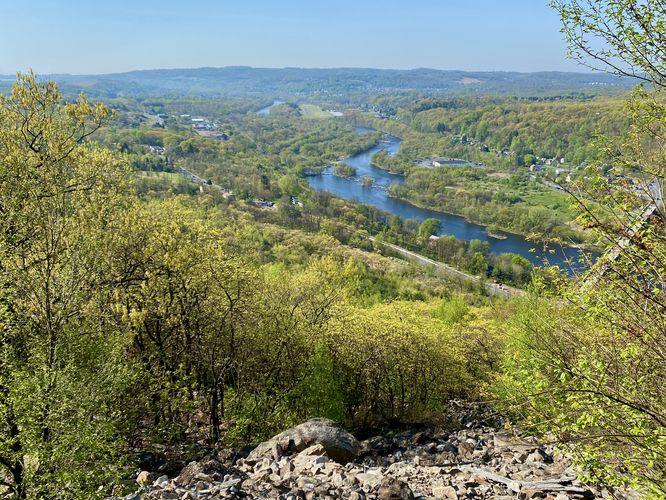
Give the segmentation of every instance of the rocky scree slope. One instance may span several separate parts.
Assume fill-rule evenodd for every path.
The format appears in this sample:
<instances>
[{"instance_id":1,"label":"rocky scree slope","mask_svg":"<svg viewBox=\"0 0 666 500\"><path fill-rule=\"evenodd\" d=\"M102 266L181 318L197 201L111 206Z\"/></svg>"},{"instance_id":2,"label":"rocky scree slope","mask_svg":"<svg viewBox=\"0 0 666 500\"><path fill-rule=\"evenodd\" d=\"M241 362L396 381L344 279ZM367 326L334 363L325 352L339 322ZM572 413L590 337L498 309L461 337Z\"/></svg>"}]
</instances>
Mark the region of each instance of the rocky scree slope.
<instances>
[{"instance_id":1,"label":"rocky scree slope","mask_svg":"<svg viewBox=\"0 0 666 500\"><path fill-rule=\"evenodd\" d=\"M514 430L506 430L497 415L483 407L466 405L463 414L450 419L449 432L426 429L384 433L359 441L334 422L326 419L314 419L288 430L261 444L243 459L232 453L227 460L207 460L188 463L175 478L163 473L166 469L154 472L142 471L135 478L141 487L134 493L121 498L125 500L187 500L225 498L262 499L375 499L379 500L440 499L523 499L540 498L554 500L605 498L633 499L640 497L633 492L596 489L580 482L569 458L551 445L540 444L536 438L518 435Z\"/></svg>"}]
</instances>

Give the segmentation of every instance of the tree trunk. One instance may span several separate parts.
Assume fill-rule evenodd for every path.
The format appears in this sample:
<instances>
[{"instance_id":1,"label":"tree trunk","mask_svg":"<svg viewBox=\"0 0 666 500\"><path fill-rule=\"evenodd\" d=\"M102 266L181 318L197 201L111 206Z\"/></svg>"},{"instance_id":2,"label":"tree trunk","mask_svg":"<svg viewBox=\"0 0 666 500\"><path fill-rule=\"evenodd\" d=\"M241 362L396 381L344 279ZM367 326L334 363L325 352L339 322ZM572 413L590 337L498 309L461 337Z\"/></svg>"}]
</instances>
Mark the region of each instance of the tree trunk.
<instances>
[{"instance_id":1,"label":"tree trunk","mask_svg":"<svg viewBox=\"0 0 666 500\"><path fill-rule=\"evenodd\" d=\"M210 421L211 427L211 437L213 444L219 442L220 437L219 433L220 423L220 417L218 409L220 403L219 398L219 393L218 389L217 384L214 384L211 393L211 417Z\"/></svg>"}]
</instances>

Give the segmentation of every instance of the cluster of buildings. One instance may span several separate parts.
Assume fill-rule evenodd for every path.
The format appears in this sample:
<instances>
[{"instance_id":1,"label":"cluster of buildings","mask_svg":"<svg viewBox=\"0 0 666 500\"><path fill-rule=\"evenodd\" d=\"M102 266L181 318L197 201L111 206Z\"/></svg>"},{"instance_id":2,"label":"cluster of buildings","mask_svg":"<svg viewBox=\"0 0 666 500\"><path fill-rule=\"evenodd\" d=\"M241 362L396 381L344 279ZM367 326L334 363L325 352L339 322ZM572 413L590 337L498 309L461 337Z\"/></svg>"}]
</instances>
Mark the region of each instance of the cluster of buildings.
<instances>
[{"instance_id":1,"label":"cluster of buildings","mask_svg":"<svg viewBox=\"0 0 666 500\"><path fill-rule=\"evenodd\" d=\"M460 135L453 135L451 138L454 143L456 143L468 145L473 146L477 144L477 142L473 139L464 134Z\"/></svg>"},{"instance_id":2,"label":"cluster of buildings","mask_svg":"<svg viewBox=\"0 0 666 500\"><path fill-rule=\"evenodd\" d=\"M505 157L511 156L511 151L507 148L503 148L495 150L490 148L487 144L481 144L473 138L469 138L468 136L463 134L464 135L453 135L451 138L452 142L470 146L474 146L478 145L479 151L487 153L492 152L496 154L496 156L500 157L504 156Z\"/></svg>"},{"instance_id":3,"label":"cluster of buildings","mask_svg":"<svg viewBox=\"0 0 666 500\"><path fill-rule=\"evenodd\" d=\"M373 117L377 119L385 120L392 119L397 120L398 118L393 111L385 109L375 106L370 107L364 106L358 110L365 114Z\"/></svg>"},{"instance_id":4,"label":"cluster of buildings","mask_svg":"<svg viewBox=\"0 0 666 500\"><path fill-rule=\"evenodd\" d=\"M535 162L529 166L529 171L536 174L545 174L544 167L556 167L553 169L551 168L548 173L557 177L566 175L565 182L571 182L572 179L571 174L571 170L560 167L565 164L565 159L562 157L556 157L550 158L538 157Z\"/></svg>"},{"instance_id":5,"label":"cluster of buildings","mask_svg":"<svg viewBox=\"0 0 666 500\"><path fill-rule=\"evenodd\" d=\"M257 199L253 200L253 204L256 206L260 208L274 208L275 206L274 202L266 200L262 198L261 199Z\"/></svg>"},{"instance_id":6,"label":"cluster of buildings","mask_svg":"<svg viewBox=\"0 0 666 500\"><path fill-rule=\"evenodd\" d=\"M229 139L229 134L222 132L217 132L218 126L216 123L212 122L205 118L201 117L192 117L188 114L181 114L180 117L184 119L189 119L194 130L201 135L215 139L225 141Z\"/></svg>"},{"instance_id":7,"label":"cluster of buildings","mask_svg":"<svg viewBox=\"0 0 666 500\"><path fill-rule=\"evenodd\" d=\"M562 157L545 158L541 157L537 157L536 162L532 164L529 168L531 172L541 172L544 166L551 166L564 165L566 160ZM565 170L561 168L556 168L555 171L557 176L561 175Z\"/></svg>"},{"instance_id":8,"label":"cluster of buildings","mask_svg":"<svg viewBox=\"0 0 666 500\"><path fill-rule=\"evenodd\" d=\"M211 131L216 129L217 127L215 123L208 122L205 118L191 118L192 128L198 131Z\"/></svg>"},{"instance_id":9,"label":"cluster of buildings","mask_svg":"<svg viewBox=\"0 0 666 500\"><path fill-rule=\"evenodd\" d=\"M472 162L459 158L439 157L435 156L422 160L414 160L414 163L419 166L427 168L453 166L464 166L478 168L482 168L484 164Z\"/></svg>"}]
</instances>

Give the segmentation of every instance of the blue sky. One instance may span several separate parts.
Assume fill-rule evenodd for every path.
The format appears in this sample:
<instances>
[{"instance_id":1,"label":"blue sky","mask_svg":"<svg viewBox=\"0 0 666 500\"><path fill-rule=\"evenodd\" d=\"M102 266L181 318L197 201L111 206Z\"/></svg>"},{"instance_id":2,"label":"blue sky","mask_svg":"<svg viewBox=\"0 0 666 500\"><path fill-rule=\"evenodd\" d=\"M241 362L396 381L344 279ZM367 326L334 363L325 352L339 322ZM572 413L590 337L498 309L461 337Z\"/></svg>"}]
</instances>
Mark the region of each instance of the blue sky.
<instances>
[{"instance_id":1,"label":"blue sky","mask_svg":"<svg viewBox=\"0 0 666 500\"><path fill-rule=\"evenodd\" d=\"M0 1L0 73L9 74L31 68L40 73L105 73L138 69L241 65L260 67L317 67L434 68L443 69L528 71L551 70L585 70L566 58L557 14L547 7L546 0L184 0L45 0L17 1Z\"/></svg>"}]
</instances>

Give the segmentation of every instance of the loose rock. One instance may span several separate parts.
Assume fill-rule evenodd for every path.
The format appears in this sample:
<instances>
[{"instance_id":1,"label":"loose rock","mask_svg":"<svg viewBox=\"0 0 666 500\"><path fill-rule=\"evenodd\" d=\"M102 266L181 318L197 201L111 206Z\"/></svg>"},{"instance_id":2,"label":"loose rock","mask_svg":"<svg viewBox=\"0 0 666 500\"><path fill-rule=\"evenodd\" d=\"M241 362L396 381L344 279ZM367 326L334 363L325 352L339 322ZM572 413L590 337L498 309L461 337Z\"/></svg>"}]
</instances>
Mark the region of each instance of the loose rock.
<instances>
[{"instance_id":1,"label":"loose rock","mask_svg":"<svg viewBox=\"0 0 666 500\"><path fill-rule=\"evenodd\" d=\"M260 444L249 454L248 459L253 460L272 455L276 448L280 448L282 453L297 453L313 445L318 445L322 446L328 457L340 463L346 463L354 459L359 455L360 449L359 444L355 437L348 433L338 424L330 419L316 418L287 430Z\"/></svg>"},{"instance_id":2,"label":"loose rock","mask_svg":"<svg viewBox=\"0 0 666 500\"><path fill-rule=\"evenodd\" d=\"M138 476L137 475L136 482L141 486L145 486L151 484L153 479L152 480L152 475L150 472L146 471L141 471Z\"/></svg>"},{"instance_id":3,"label":"loose rock","mask_svg":"<svg viewBox=\"0 0 666 500\"><path fill-rule=\"evenodd\" d=\"M401 480L386 477L382 481L379 489L378 498L380 500L413 500L414 497L413 493L408 484Z\"/></svg>"},{"instance_id":4,"label":"loose rock","mask_svg":"<svg viewBox=\"0 0 666 500\"><path fill-rule=\"evenodd\" d=\"M255 448L248 457L226 465L214 460L190 462L175 478L143 471L135 478L141 488L125 500L201 500L222 498L299 500L310 499L391 500L432 499L455 500L459 498L506 499L548 498L552 500L573 500L614 497L623 500L639 499L635 493L623 490L599 491L578 481L565 452L528 436L506 431L501 417L480 405L458 405L459 414L449 417L450 426L443 430L387 432L358 443L354 437L329 419L314 419L282 433Z\"/></svg>"}]
</instances>

